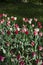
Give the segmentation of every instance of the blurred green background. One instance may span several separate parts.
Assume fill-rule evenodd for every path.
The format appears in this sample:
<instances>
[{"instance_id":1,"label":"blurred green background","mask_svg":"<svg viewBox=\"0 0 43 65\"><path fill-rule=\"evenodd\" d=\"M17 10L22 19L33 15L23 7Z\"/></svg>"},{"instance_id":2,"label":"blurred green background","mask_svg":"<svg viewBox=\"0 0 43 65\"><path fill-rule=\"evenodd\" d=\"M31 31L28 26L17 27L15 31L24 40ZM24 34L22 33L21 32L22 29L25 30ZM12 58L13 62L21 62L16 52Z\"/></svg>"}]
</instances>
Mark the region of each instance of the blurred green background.
<instances>
[{"instance_id":1,"label":"blurred green background","mask_svg":"<svg viewBox=\"0 0 43 65\"><path fill-rule=\"evenodd\" d=\"M0 0L0 13L6 13L11 16L12 15L19 17L23 17L34 18L34 17L38 18L39 21L42 22L43 25L43 0Z\"/></svg>"}]
</instances>

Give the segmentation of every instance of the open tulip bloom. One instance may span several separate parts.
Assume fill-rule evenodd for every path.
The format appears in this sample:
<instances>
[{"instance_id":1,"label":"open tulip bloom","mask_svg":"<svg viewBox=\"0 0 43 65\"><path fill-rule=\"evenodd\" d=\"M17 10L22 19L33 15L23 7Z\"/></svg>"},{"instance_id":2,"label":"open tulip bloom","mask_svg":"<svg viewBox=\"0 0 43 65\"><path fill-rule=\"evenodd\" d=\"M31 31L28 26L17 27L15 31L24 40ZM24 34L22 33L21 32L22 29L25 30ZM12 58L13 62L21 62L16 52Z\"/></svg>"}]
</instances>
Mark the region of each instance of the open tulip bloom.
<instances>
[{"instance_id":1,"label":"open tulip bloom","mask_svg":"<svg viewBox=\"0 0 43 65\"><path fill-rule=\"evenodd\" d=\"M20 20L17 20L21 18L18 18L13 16L9 17L8 16L7 14L0 14L0 65L4 64L5 65L35 65L33 64L39 65L43 65L43 30L42 32L43 27L41 23L42 22L39 22L37 18L32 19L32 18L27 19L29 18L23 18L22 17L20 22ZM23 24L20 24L21 23Z\"/></svg>"}]
</instances>

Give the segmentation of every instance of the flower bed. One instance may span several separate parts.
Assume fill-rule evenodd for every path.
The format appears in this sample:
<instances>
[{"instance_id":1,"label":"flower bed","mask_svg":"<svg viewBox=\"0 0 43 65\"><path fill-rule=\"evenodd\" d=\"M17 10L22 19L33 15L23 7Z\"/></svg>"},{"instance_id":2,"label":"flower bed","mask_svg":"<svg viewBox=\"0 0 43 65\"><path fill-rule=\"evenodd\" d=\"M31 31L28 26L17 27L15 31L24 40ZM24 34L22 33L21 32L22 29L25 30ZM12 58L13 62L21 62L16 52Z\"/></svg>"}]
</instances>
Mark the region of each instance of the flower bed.
<instances>
[{"instance_id":1,"label":"flower bed","mask_svg":"<svg viewBox=\"0 0 43 65\"><path fill-rule=\"evenodd\" d=\"M19 23L18 18L13 16L9 17L8 18L7 14L0 14L0 65L3 65L1 64L6 65L35 65L33 64L39 65L43 65L43 32L40 30L42 30L42 26L41 22L37 22L39 21L35 18L33 19L31 18L27 19L29 18L24 18L20 19L23 21L20 23L24 23L21 25Z\"/></svg>"}]
</instances>

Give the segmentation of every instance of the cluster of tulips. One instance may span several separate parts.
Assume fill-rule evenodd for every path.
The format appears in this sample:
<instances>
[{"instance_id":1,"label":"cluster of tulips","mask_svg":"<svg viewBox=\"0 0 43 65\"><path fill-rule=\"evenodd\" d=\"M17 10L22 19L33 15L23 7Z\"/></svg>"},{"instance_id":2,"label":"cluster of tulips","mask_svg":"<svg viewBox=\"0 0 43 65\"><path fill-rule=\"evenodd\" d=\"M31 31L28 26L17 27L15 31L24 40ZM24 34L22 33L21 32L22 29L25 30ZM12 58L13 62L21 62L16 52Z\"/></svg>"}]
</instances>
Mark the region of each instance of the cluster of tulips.
<instances>
[{"instance_id":1,"label":"cluster of tulips","mask_svg":"<svg viewBox=\"0 0 43 65\"><path fill-rule=\"evenodd\" d=\"M3 13L4 14L0 14L0 65L35 65L33 64L38 65L43 65L43 30L42 32L43 27L41 22L39 22L37 18L32 18L34 19L30 18L23 18L25 17L21 18L21 21L23 22L20 22L20 20L18 21L18 17L13 16L9 17L8 15ZM22 23L24 24L20 25L19 23L19 22Z\"/></svg>"}]
</instances>

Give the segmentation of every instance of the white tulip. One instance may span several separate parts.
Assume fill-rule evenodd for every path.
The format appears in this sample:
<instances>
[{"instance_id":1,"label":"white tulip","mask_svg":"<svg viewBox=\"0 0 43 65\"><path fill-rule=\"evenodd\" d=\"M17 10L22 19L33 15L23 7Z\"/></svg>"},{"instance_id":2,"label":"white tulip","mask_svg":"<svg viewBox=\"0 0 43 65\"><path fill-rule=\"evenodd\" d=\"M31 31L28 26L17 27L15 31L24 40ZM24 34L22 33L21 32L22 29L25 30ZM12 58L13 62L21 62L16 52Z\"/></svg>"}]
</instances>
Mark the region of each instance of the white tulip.
<instances>
[{"instance_id":1,"label":"white tulip","mask_svg":"<svg viewBox=\"0 0 43 65\"><path fill-rule=\"evenodd\" d=\"M14 20L17 20L17 17L14 17Z\"/></svg>"},{"instance_id":2,"label":"white tulip","mask_svg":"<svg viewBox=\"0 0 43 65\"><path fill-rule=\"evenodd\" d=\"M39 28L35 28L34 30L38 32L39 32Z\"/></svg>"}]
</instances>

